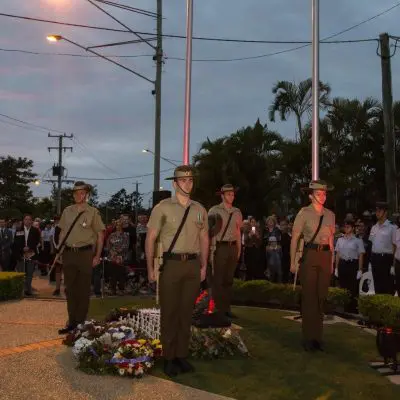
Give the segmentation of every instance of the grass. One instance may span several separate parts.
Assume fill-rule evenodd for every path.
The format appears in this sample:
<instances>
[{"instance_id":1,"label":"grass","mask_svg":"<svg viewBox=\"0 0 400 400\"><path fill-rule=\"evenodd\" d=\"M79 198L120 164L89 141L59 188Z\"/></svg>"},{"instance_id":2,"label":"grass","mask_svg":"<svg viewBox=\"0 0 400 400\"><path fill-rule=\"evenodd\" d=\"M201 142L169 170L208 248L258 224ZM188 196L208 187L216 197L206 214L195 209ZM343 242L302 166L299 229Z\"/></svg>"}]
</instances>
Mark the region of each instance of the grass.
<instances>
[{"instance_id":1,"label":"grass","mask_svg":"<svg viewBox=\"0 0 400 400\"><path fill-rule=\"evenodd\" d=\"M374 337L358 328L343 324L330 325L325 328L326 353L306 353L299 347L301 324L281 318L288 314L282 311L237 307L234 312L239 316L238 323L243 327L242 336L251 354L251 359L238 358L210 361L194 361L196 374L181 375L175 380L179 383L240 400L279 400L283 399L300 400L349 400L388 399L400 398L400 387L392 384L368 366L368 361L375 359L377 355ZM135 304L146 306L153 306L153 300L122 299L93 300L90 314L97 317L104 316L111 308ZM154 375L164 378L160 365L153 371Z\"/></svg>"},{"instance_id":2,"label":"grass","mask_svg":"<svg viewBox=\"0 0 400 400\"><path fill-rule=\"evenodd\" d=\"M89 312L88 314L89 318L92 318L100 320L104 318L112 309L122 307L128 306L137 305L144 308L150 307L154 307L155 303L154 299L147 297L142 298L130 296L122 296L124 297L100 298L95 298L91 299L90 304Z\"/></svg>"}]
</instances>

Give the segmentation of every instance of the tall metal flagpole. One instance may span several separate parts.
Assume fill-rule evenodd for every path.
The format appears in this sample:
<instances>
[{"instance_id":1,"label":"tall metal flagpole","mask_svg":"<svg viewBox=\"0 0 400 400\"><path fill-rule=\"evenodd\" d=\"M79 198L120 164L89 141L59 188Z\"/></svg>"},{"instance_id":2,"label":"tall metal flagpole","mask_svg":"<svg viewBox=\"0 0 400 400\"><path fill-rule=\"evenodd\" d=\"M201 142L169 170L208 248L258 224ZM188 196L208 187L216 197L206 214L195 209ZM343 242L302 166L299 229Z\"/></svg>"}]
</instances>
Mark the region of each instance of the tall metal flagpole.
<instances>
[{"instance_id":1,"label":"tall metal flagpole","mask_svg":"<svg viewBox=\"0 0 400 400\"><path fill-rule=\"evenodd\" d=\"M191 101L191 83L192 61L192 44L193 22L193 0L187 0L186 27L186 69L185 92L185 103L184 126L183 151L183 164L188 166L189 162L190 134L190 123Z\"/></svg>"},{"instance_id":2,"label":"tall metal flagpole","mask_svg":"<svg viewBox=\"0 0 400 400\"><path fill-rule=\"evenodd\" d=\"M319 179L319 0L312 0L312 179L315 180Z\"/></svg>"}]
</instances>

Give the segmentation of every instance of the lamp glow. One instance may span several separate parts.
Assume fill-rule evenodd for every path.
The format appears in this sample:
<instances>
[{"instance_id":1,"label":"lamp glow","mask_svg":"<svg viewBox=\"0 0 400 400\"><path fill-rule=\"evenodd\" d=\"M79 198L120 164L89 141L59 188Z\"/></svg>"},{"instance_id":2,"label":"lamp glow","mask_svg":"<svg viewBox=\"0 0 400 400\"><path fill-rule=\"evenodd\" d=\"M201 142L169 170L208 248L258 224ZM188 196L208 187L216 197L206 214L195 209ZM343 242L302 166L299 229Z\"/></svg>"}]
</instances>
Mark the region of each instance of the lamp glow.
<instances>
[{"instance_id":1,"label":"lamp glow","mask_svg":"<svg viewBox=\"0 0 400 400\"><path fill-rule=\"evenodd\" d=\"M48 35L47 38L48 41L51 42L57 42L61 40L62 38L62 36L60 35Z\"/></svg>"}]
</instances>

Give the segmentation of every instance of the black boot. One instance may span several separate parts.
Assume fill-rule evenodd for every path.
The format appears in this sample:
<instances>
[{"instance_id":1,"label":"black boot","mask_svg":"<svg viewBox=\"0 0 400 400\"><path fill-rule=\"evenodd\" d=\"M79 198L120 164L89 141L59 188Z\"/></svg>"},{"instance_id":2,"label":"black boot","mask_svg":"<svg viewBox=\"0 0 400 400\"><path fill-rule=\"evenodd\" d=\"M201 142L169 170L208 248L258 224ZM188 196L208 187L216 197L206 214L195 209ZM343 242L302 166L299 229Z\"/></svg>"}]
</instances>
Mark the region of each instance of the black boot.
<instances>
[{"instance_id":1,"label":"black boot","mask_svg":"<svg viewBox=\"0 0 400 400\"><path fill-rule=\"evenodd\" d=\"M304 340L302 343L303 349L308 352L314 351L317 349L314 346L313 342L309 340Z\"/></svg>"},{"instance_id":2,"label":"black boot","mask_svg":"<svg viewBox=\"0 0 400 400\"><path fill-rule=\"evenodd\" d=\"M316 340L314 340L313 339L312 344L315 350L322 351L323 353L324 349L324 348L321 342Z\"/></svg>"},{"instance_id":3,"label":"black boot","mask_svg":"<svg viewBox=\"0 0 400 400\"><path fill-rule=\"evenodd\" d=\"M75 329L77 325L67 325L67 326L63 328L58 330L58 334L61 335L67 334L71 332Z\"/></svg>"},{"instance_id":4,"label":"black boot","mask_svg":"<svg viewBox=\"0 0 400 400\"><path fill-rule=\"evenodd\" d=\"M196 371L195 370L195 369L192 364L191 364L184 358L176 358L174 361L175 364L179 369L182 373L187 373Z\"/></svg>"},{"instance_id":5,"label":"black boot","mask_svg":"<svg viewBox=\"0 0 400 400\"><path fill-rule=\"evenodd\" d=\"M177 366L175 364L172 360L165 360L164 363L164 372L167 376L171 378L177 376L178 372Z\"/></svg>"}]
</instances>

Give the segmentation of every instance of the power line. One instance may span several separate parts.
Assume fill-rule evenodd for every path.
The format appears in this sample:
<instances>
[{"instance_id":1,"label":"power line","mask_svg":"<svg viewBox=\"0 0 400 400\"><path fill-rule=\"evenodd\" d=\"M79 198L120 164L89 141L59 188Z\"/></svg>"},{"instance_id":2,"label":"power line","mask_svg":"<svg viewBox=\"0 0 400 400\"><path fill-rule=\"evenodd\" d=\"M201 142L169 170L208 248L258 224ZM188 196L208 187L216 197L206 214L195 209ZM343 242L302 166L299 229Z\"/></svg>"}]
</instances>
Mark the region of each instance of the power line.
<instances>
[{"instance_id":1,"label":"power line","mask_svg":"<svg viewBox=\"0 0 400 400\"><path fill-rule=\"evenodd\" d=\"M27 21L48 23L60 25L92 29L111 31L115 32L132 33L131 31L127 30L80 24L70 23L24 16L12 14L0 13L0 16L18 19L22 19ZM288 41L266 40L237 39L229 38L194 36L193 39L198 40L220 42L266 44L311 44L307 41ZM400 2L397 3L381 12L370 17L364 20L322 40L324 41L350 31L387 13L400 6ZM168 34L161 35L166 38L182 39L186 39L186 35ZM154 33L135 31L136 34L154 36Z\"/></svg>"},{"instance_id":2,"label":"power line","mask_svg":"<svg viewBox=\"0 0 400 400\"><path fill-rule=\"evenodd\" d=\"M122 26L137 37L142 41L152 48L155 51L155 47L149 42L144 39L139 32L134 31L110 13L91 0L87 0L87 1L99 10L108 16L120 25Z\"/></svg>"},{"instance_id":3,"label":"power line","mask_svg":"<svg viewBox=\"0 0 400 400\"><path fill-rule=\"evenodd\" d=\"M155 18L157 17L157 14L153 12L146 10L130 6L120 3L113 2L108 0L94 0L96 1L125 10L133 12L139 14Z\"/></svg>"},{"instance_id":4,"label":"power line","mask_svg":"<svg viewBox=\"0 0 400 400\"><path fill-rule=\"evenodd\" d=\"M120 175L119 173L107 165L97 158L91 150L83 143L76 137L76 134L73 139L73 140L84 152L88 154L100 165L104 168L111 172L119 177Z\"/></svg>"},{"instance_id":5,"label":"power line","mask_svg":"<svg viewBox=\"0 0 400 400\"><path fill-rule=\"evenodd\" d=\"M94 181L111 181L120 180L133 179L145 177L152 176L154 175L154 171L153 173L149 173L125 177L111 178L99 178L79 177L68 177L71 179L81 180ZM162 172L168 172L172 170L174 170L174 168L169 168L167 169L159 171Z\"/></svg>"},{"instance_id":6,"label":"power line","mask_svg":"<svg viewBox=\"0 0 400 400\"><path fill-rule=\"evenodd\" d=\"M66 133L64 132L46 127L28 122L5 114L0 113L0 116L11 120L16 122L24 124L33 127L31 128L39 129L43 130L47 132L49 131L62 134ZM3 121L1 122L6 122L4 121ZM7 122L5 123L10 123L8 122ZM16 125L14 126L19 126L17 125Z\"/></svg>"},{"instance_id":7,"label":"power line","mask_svg":"<svg viewBox=\"0 0 400 400\"><path fill-rule=\"evenodd\" d=\"M23 53L24 54L44 56L68 56L82 58L97 58L98 56L93 55L69 53L58 53L42 52L19 49L8 49L0 48L0 51L7 52ZM215 59L211 58L199 59L193 59L194 62L212 62L235 61L263 58L265 57L283 53L295 50L293 49L287 49L281 51L259 55L246 57L223 59ZM378 38L368 38L364 39L347 40L337 41L329 41L321 42L321 44L347 44L358 43L377 42ZM154 56L150 54L142 54L138 55L105 55L109 58L129 58L152 57ZM165 60L170 60L185 61L186 58L170 56L165 56ZM308 46L312 42L303 42L301 42L306 44L295 48L298 49ZM294 44L297 42L286 42L289 43ZM283 42L278 42L275 44L280 44Z\"/></svg>"},{"instance_id":8,"label":"power line","mask_svg":"<svg viewBox=\"0 0 400 400\"><path fill-rule=\"evenodd\" d=\"M57 56L66 56L82 58L98 58L98 56L94 55L83 54L69 53L62 53L40 52L20 49L8 49L0 48L0 51L7 52L11 52L24 53L34 55ZM140 54L138 55L105 55L106 57L111 58L132 58L149 57L153 57L153 55L151 54Z\"/></svg>"},{"instance_id":9,"label":"power line","mask_svg":"<svg viewBox=\"0 0 400 400\"><path fill-rule=\"evenodd\" d=\"M0 123L1 122L14 126L30 130L42 130L47 132L51 132L61 134L65 134L65 132L58 130L39 125L35 124L1 113L0 112L0 116L9 119L10 121L5 121L0 119ZM85 153L90 155L94 160L109 171L118 176L121 175L120 174L105 164L95 156L91 150L74 135L72 139L76 145L82 149ZM22 124L27 126L22 126L17 124L16 122ZM15 122L10 122L13 121Z\"/></svg>"}]
</instances>

